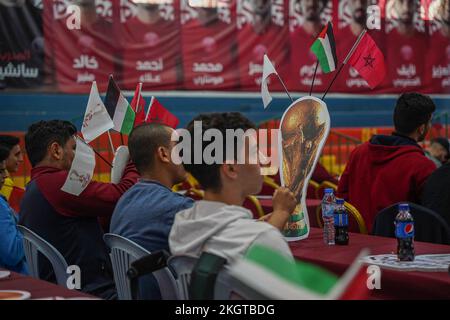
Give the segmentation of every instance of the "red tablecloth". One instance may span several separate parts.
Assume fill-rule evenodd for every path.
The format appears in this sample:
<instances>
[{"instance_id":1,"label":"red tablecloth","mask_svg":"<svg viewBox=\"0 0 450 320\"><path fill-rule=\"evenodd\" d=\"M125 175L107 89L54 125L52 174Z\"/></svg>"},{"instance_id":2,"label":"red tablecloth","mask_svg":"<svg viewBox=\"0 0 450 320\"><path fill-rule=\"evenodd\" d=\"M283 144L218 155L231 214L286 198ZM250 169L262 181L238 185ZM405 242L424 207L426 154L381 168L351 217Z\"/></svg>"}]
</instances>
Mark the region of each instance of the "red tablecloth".
<instances>
[{"instance_id":1,"label":"red tablecloth","mask_svg":"<svg viewBox=\"0 0 450 320\"><path fill-rule=\"evenodd\" d=\"M291 250L296 259L310 262L323 267L341 276L364 247L370 249L370 254L387 254L394 253L396 249L396 239L350 233L350 242L348 246L328 246L323 243L322 229L312 228L309 238L304 240L290 243ZM371 291L371 298L378 299L450 299L450 276L448 272L407 272L382 269L381 282L381 289ZM435 254L450 253L450 246L419 242L415 242L416 255L425 254Z\"/></svg>"},{"instance_id":2,"label":"red tablecloth","mask_svg":"<svg viewBox=\"0 0 450 320\"><path fill-rule=\"evenodd\" d=\"M0 279L0 290L18 290L30 292L31 296L31 299L45 298L50 297L77 298L95 298L95 297L85 294L76 290L69 290L66 288L41 280L26 276L13 272L12 271L10 276L6 278Z\"/></svg>"}]
</instances>

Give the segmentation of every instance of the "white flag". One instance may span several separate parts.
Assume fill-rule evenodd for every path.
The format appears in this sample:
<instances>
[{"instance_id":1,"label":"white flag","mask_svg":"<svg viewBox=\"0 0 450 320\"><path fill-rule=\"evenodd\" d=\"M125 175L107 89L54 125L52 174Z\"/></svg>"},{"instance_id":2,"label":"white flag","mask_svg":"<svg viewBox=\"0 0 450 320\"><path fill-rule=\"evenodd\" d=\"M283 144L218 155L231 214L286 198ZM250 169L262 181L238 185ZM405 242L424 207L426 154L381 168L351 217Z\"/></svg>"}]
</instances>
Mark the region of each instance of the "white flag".
<instances>
[{"instance_id":1,"label":"white flag","mask_svg":"<svg viewBox=\"0 0 450 320\"><path fill-rule=\"evenodd\" d=\"M92 141L105 132L114 127L114 124L107 111L106 108L101 99L98 91L97 86L95 81L93 81L89 97L88 103L86 109L82 126L81 131L86 142L88 143Z\"/></svg>"},{"instance_id":2,"label":"white flag","mask_svg":"<svg viewBox=\"0 0 450 320\"><path fill-rule=\"evenodd\" d=\"M73 161L69 172L65 182L61 190L74 195L79 196L83 190L87 187L91 180L93 176L96 161L94 152L90 146L79 138L76 138L76 147L75 156Z\"/></svg>"},{"instance_id":3,"label":"white flag","mask_svg":"<svg viewBox=\"0 0 450 320\"><path fill-rule=\"evenodd\" d=\"M277 74L277 73L269 58L268 58L266 54L264 55L263 72L261 84L261 92L263 103L265 108L269 105L272 100L272 98L269 92L267 82L268 77L272 74Z\"/></svg>"}]
</instances>

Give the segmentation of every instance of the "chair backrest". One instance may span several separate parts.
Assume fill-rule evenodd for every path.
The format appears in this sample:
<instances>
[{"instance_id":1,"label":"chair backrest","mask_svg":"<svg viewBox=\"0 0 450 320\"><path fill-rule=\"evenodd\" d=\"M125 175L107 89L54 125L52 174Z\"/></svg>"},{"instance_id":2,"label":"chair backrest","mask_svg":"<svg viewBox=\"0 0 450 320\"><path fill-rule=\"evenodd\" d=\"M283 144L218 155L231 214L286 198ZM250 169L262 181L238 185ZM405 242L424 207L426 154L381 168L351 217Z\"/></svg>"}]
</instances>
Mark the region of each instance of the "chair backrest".
<instances>
[{"instance_id":1,"label":"chair backrest","mask_svg":"<svg viewBox=\"0 0 450 320\"><path fill-rule=\"evenodd\" d=\"M268 299L252 289L230 275L228 271L228 267L224 266L217 276L214 291L214 300L229 300L230 298L251 300L255 299L259 300ZM196 257L185 255L180 256L173 256L168 259L168 266L174 270L176 274L176 279L178 290L178 296L179 300L189 300L189 287L191 279L191 274L199 259Z\"/></svg>"},{"instance_id":2,"label":"chair backrest","mask_svg":"<svg viewBox=\"0 0 450 320\"><path fill-rule=\"evenodd\" d=\"M188 256L173 256L169 258L167 263L170 268L175 271L176 275L177 291L178 300L189 300L189 286L191 277L191 273L198 260L198 257Z\"/></svg>"},{"instance_id":3,"label":"chair backrest","mask_svg":"<svg viewBox=\"0 0 450 320\"><path fill-rule=\"evenodd\" d=\"M132 262L145 256L150 254L150 252L132 241L121 236L109 233L104 235L104 241L111 250L111 255L110 253L116 287L119 299L122 300L132 300L132 294L130 281L127 276L127 272L130 268ZM167 267L152 273L158 283L162 299L167 300L176 299L176 293L175 280L171 272Z\"/></svg>"},{"instance_id":4,"label":"chair backrest","mask_svg":"<svg viewBox=\"0 0 450 320\"><path fill-rule=\"evenodd\" d=\"M214 300L235 300L239 299L248 300L267 300L268 298L263 295L255 290L249 287L242 282L232 276L229 272L229 267L224 266L223 270L218 274L216 281L214 293Z\"/></svg>"},{"instance_id":5,"label":"chair backrest","mask_svg":"<svg viewBox=\"0 0 450 320\"><path fill-rule=\"evenodd\" d=\"M356 222L358 227L359 233L364 234L368 234L368 231L364 220L359 212L354 206L347 202L344 202L344 205L350 217L352 217ZM318 206L316 210L316 218L318 226L321 228L323 227L322 218L322 211L321 206ZM352 225L349 226L352 227Z\"/></svg>"},{"instance_id":6,"label":"chair backrest","mask_svg":"<svg viewBox=\"0 0 450 320\"><path fill-rule=\"evenodd\" d=\"M35 233L24 226L18 225L18 229L23 235L23 241L24 249L29 271L32 276L36 278L40 278L39 275L38 252L47 258L52 266L58 284L65 287L67 286L68 273L67 272L68 265L65 259L58 250L49 243Z\"/></svg>"},{"instance_id":7,"label":"chair backrest","mask_svg":"<svg viewBox=\"0 0 450 320\"><path fill-rule=\"evenodd\" d=\"M416 241L420 241L445 244L450 244L450 229L449 227L443 218L433 211L425 207L412 203L408 203L410 207L410 212L414 219L415 239ZM373 235L388 237L395 237L395 228L394 224L395 218L398 212L398 203L397 203L380 211L376 216L372 231Z\"/></svg>"}]
</instances>

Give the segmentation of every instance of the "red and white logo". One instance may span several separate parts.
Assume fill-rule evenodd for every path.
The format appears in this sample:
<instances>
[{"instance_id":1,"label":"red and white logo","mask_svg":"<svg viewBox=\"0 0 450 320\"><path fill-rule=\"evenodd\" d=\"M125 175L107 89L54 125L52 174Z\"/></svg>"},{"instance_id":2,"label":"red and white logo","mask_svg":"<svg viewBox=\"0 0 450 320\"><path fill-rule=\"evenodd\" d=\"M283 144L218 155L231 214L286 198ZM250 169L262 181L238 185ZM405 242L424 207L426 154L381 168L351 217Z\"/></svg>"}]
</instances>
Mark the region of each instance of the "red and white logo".
<instances>
[{"instance_id":1,"label":"red and white logo","mask_svg":"<svg viewBox=\"0 0 450 320\"><path fill-rule=\"evenodd\" d=\"M400 51L403 58L403 59L408 60L408 61L412 59L414 54L413 49L411 46L407 45L404 46L403 45Z\"/></svg>"},{"instance_id":2,"label":"red and white logo","mask_svg":"<svg viewBox=\"0 0 450 320\"><path fill-rule=\"evenodd\" d=\"M216 49L216 40L212 37L204 37L202 41L202 45L205 50L207 53L211 53L215 51Z\"/></svg>"}]
</instances>

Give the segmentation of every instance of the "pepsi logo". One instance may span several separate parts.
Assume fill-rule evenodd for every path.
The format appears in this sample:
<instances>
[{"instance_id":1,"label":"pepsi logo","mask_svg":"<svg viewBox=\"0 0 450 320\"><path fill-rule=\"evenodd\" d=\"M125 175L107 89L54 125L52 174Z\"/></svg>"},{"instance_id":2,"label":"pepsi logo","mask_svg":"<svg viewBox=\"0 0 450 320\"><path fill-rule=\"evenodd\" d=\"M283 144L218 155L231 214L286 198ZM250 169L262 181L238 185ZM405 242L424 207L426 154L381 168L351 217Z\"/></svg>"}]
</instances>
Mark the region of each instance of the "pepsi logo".
<instances>
[{"instance_id":1,"label":"pepsi logo","mask_svg":"<svg viewBox=\"0 0 450 320\"><path fill-rule=\"evenodd\" d=\"M409 234L413 232L414 230L414 224L412 223L409 223L405 224L404 228L404 232L407 234Z\"/></svg>"}]
</instances>

